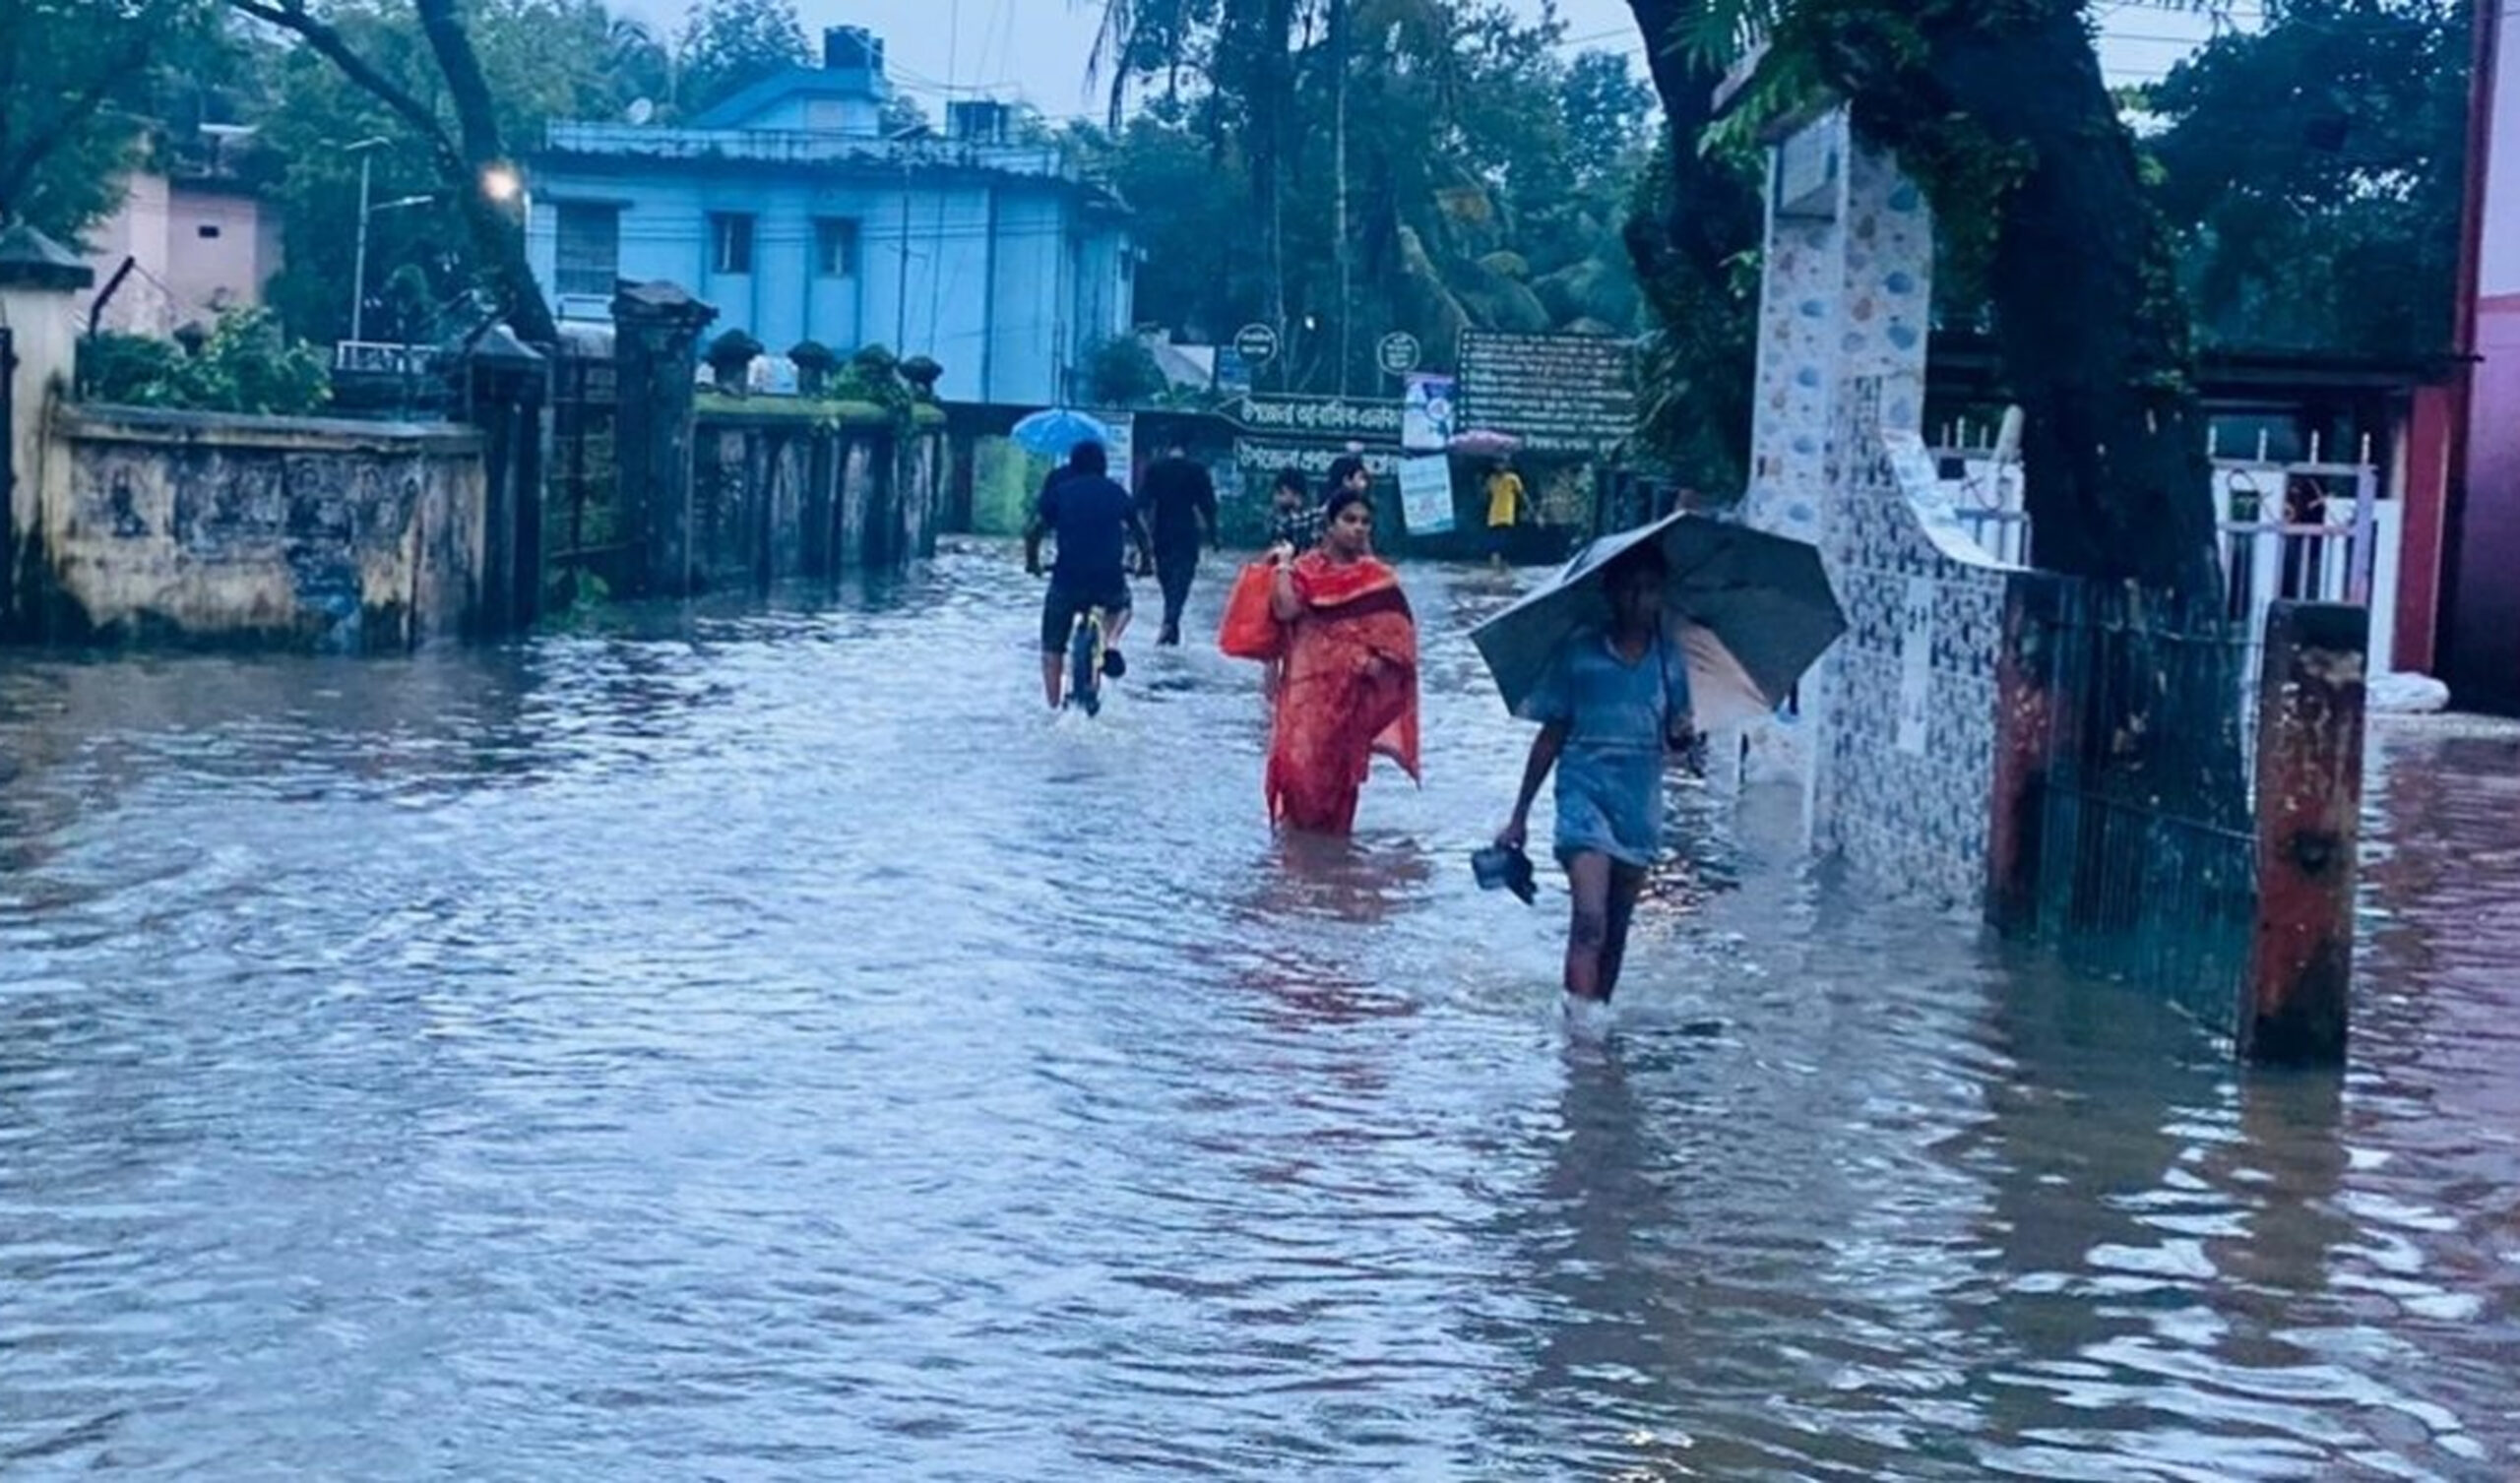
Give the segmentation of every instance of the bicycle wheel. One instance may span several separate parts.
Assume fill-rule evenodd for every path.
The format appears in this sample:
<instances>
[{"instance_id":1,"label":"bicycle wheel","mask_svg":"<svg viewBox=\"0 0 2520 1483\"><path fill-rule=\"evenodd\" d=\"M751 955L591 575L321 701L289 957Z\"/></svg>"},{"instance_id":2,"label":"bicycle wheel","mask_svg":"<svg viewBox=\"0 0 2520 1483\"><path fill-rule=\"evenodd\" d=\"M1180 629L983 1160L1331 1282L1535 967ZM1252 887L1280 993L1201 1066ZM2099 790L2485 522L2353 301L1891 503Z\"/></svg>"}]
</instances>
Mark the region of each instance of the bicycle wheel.
<instances>
[{"instance_id":1,"label":"bicycle wheel","mask_svg":"<svg viewBox=\"0 0 2520 1483\"><path fill-rule=\"evenodd\" d=\"M1102 630L1098 617L1090 613L1079 617L1072 629L1068 654L1070 677L1070 702L1091 716L1099 714L1102 677Z\"/></svg>"}]
</instances>

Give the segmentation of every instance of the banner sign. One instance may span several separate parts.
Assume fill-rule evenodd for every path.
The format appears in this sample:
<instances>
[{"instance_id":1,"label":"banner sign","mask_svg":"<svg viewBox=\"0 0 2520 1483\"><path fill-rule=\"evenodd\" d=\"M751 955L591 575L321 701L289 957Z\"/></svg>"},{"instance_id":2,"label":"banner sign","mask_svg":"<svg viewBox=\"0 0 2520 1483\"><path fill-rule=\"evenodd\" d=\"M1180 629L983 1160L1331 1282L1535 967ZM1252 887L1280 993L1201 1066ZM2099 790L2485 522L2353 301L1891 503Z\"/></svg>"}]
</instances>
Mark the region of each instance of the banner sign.
<instances>
[{"instance_id":1,"label":"banner sign","mask_svg":"<svg viewBox=\"0 0 2520 1483\"><path fill-rule=\"evenodd\" d=\"M1442 454L1407 458L1399 467L1399 485L1407 532L1415 536L1450 532L1456 525L1450 459Z\"/></svg>"},{"instance_id":2,"label":"banner sign","mask_svg":"<svg viewBox=\"0 0 2520 1483\"><path fill-rule=\"evenodd\" d=\"M1467 428L1510 433L1531 453L1606 454L1634 433L1638 413L1631 341L1606 337L1463 331L1458 341L1461 419Z\"/></svg>"}]
</instances>

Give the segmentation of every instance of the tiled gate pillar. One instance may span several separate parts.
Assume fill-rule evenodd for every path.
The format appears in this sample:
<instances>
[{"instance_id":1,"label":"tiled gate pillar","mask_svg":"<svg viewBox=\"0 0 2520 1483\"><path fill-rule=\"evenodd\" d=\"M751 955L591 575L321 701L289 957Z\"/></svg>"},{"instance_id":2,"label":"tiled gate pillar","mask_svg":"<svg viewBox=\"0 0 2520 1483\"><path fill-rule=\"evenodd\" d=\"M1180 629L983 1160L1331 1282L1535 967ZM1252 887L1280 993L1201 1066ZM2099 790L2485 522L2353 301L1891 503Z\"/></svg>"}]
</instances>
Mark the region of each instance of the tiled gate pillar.
<instances>
[{"instance_id":1,"label":"tiled gate pillar","mask_svg":"<svg viewBox=\"0 0 2520 1483\"><path fill-rule=\"evenodd\" d=\"M1796 715L1752 739L1751 772L1801 782L1807 842L1887 889L1973 907L1984 898L1993 749L1994 687L2007 570L1990 561L1954 515L1922 438L1933 230L1923 196L1887 155L1863 147L1841 112L1815 120L1778 145L1771 165L1768 237L1748 514L1753 525L1818 545L1851 627L1802 686Z\"/></svg>"}]
</instances>

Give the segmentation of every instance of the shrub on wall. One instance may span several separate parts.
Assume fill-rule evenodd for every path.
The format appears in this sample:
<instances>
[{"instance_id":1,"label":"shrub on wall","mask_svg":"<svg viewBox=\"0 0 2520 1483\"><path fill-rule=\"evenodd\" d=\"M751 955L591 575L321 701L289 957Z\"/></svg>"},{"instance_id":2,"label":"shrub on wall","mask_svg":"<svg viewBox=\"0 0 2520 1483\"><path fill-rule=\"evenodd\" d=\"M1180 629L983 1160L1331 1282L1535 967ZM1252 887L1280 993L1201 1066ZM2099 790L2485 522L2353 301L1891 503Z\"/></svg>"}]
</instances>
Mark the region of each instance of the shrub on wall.
<instances>
[{"instance_id":1,"label":"shrub on wall","mask_svg":"<svg viewBox=\"0 0 2520 1483\"><path fill-rule=\"evenodd\" d=\"M190 337L185 344L150 337L108 333L90 337L79 347L78 379L84 401L178 409L286 415L313 412L330 401L329 371L322 351L307 342L286 339L269 310L253 309L225 312L209 334Z\"/></svg>"},{"instance_id":2,"label":"shrub on wall","mask_svg":"<svg viewBox=\"0 0 2520 1483\"><path fill-rule=\"evenodd\" d=\"M1151 404L1169 390L1169 382L1151 351L1137 338L1124 336L1098 340L1088 347L1085 356L1085 384L1090 404L1106 407L1128 407Z\"/></svg>"}]
</instances>

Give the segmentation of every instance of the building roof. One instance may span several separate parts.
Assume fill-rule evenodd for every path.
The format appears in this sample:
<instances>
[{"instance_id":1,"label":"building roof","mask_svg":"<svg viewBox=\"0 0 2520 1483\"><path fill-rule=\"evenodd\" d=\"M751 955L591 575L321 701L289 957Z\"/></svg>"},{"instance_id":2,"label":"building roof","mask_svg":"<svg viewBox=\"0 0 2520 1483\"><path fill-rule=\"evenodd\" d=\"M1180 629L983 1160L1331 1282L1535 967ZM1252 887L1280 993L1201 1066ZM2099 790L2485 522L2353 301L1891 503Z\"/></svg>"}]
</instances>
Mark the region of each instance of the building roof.
<instances>
[{"instance_id":1,"label":"building roof","mask_svg":"<svg viewBox=\"0 0 2520 1483\"><path fill-rule=\"evenodd\" d=\"M799 97L883 102L890 94L889 83L882 73L866 68L838 68L791 66L748 86L690 119L690 127L701 129L741 129L776 105Z\"/></svg>"}]
</instances>

